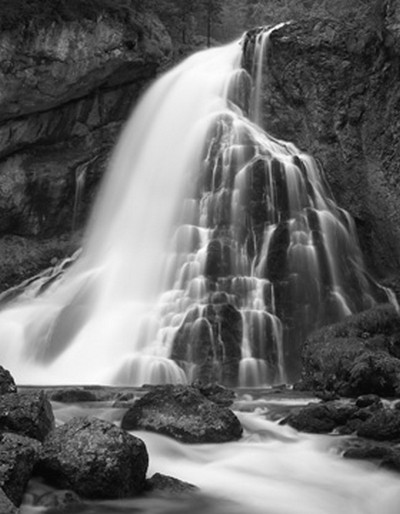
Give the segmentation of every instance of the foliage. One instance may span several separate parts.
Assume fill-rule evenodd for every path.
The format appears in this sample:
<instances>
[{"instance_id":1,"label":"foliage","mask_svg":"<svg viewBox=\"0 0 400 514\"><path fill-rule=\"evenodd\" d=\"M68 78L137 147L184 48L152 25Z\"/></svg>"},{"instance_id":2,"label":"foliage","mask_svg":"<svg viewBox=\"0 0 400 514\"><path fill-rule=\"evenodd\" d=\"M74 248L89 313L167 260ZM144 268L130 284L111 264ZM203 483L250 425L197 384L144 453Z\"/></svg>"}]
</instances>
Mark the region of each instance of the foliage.
<instances>
[{"instance_id":1,"label":"foliage","mask_svg":"<svg viewBox=\"0 0 400 514\"><path fill-rule=\"evenodd\" d=\"M125 19L130 13L147 7L148 0L41 0L0 0L0 30L6 30L26 26L30 24L39 25L51 23L55 21L72 21L82 19L89 19L93 20L97 19L100 14L104 12L117 19Z\"/></svg>"}]
</instances>

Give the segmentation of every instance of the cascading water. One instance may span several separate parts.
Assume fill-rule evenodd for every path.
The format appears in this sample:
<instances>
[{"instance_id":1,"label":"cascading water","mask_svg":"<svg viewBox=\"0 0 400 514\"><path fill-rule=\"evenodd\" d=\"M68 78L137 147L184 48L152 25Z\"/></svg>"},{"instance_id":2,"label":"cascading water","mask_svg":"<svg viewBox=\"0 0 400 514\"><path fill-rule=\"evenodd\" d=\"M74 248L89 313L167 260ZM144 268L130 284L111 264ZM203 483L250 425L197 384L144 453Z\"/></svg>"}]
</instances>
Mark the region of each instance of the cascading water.
<instances>
[{"instance_id":1,"label":"cascading water","mask_svg":"<svg viewBox=\"0 0 400 514\"><path fill-rule=\"evenodd\" d=\"M216 380L231 385L258 386L296 379L299 372L299 346L311 329L374 305L382 291L366 276L351 217L334 203L314 160L290 144L270 137L256 124L260 102L262 64L270 31L261 31L256 38L253 77L241 67L242 51L238 42L194 55L157 81L145 96L128 122L115 153L89 225L82 255L64 276L29 296L29 289L0 313L0 362L11 370L19 383L106 383L133 384Z\"/></svg>"}]
</instances>

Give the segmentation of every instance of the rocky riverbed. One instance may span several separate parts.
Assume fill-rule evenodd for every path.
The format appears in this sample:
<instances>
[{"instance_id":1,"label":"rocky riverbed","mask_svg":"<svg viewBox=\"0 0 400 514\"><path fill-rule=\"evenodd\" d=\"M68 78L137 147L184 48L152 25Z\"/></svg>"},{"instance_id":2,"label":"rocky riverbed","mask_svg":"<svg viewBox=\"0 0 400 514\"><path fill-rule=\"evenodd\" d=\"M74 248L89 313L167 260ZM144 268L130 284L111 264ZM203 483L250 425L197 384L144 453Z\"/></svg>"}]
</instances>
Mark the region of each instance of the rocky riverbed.
<instances>
[{"instance_id":1,"label":"rocky riverbed","mask_svg":"<svg viewBox=\"0 0 400 514\"><path fill-rule=\"evenodd\" d=\"M141 501L162 496L184 505L188 498L200 492L195 485L154 470L149 474L149 462L154 458L139 435L158 433L178 442L206 448L211 443L232 441L249 437L249 425L256 423L254 413L276 426L289 425L302 432L331 435L326 446L349 459L366 459L378 467L400 472L400 400L386 399L370 394L351 399L326 400L315 397L312 392L298 391L284 386L267 389L247 389L232 391L217 385L127 387L123 388L92 386L75 387L17 388L10 374L2 368L0 386L0 405L1 513L15 514L21 505L23 514L34 507L43 512L82 512L91 502L135 497ZM283 432L278 438L291 439L293 433ZM270 440L276 436L271 427Z\"/></svg>"}]
</instances>

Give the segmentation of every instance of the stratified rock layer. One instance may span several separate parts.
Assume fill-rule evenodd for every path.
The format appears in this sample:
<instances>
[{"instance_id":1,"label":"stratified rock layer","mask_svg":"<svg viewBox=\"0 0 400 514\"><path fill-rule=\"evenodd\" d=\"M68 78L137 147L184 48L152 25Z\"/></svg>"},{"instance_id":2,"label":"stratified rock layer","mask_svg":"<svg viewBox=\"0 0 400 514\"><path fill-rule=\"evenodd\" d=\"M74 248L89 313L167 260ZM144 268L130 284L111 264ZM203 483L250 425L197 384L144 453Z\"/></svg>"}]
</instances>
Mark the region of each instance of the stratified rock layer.
<instances>
[{"instance_id":1,"label":"stratified rock layer","mask_svg":"<svg viewBox=\"0 0 400 514\"><path fill-rule=\"evenodd\" d=\"M23 263L18 256L20 267L27 267L26 276L50 264L49 245L57 258L59 244L55 236L72 232L82 225L92 204L97 185L106 167L110 151L114 145L122 123L127 119L133 104L146 83L155 76L157 69L169 59L171 48L169 37L157 19L142 13L133 14L123 23L102 12L97 20L62 21L40 25L34 29L3 31L0 40L0 236L7 236L11 254L13 246L10 236L47 241L42 252L29 253ZM24 276L24 272L15 273L12 266L0 266L0 290L8 287ZM0 258L7 262L8 254L1 251ZM47 262L43 264L41 256L44 251ZM61 253L70 249L63 247Z\"/></svg>"}]
</instances>

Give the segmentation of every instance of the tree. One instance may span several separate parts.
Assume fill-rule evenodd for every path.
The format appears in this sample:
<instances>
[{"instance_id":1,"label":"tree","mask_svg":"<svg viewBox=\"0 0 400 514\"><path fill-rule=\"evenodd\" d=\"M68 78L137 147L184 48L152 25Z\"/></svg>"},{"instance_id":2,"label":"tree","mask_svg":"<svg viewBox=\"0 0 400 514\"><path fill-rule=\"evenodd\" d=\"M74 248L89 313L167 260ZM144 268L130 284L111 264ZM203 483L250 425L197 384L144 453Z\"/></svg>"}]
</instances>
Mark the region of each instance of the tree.
<instances>
[{"instance_id":1,"label":"tree","mask_svg":"<svg viewBox=\"0 0 400 514\"><path fill-rule=\"evenodd\" d=\"M224 0L221 15L222 40L227 41L238 37L247 29L246 18L247 4L242 0Z\"/></svg>"},{"instance_id":2,"label":"tree","mask_svg":"<svg viewBox=\"0 0 400 514\"><path fill-rule=\"evenodd\" d=\"M210 47L211 43L212 30L215 24L221 22L221 17L223 9L223 0L201 0L200 4L203 10L206 28L207 42L207 46Z\"/></svg>"},{"instance_id":3,"label":"tree","mask_svg":"<svg viewBox=\"0 0 400 514\"><path fill-rule=\"evenodd\" d=\"M190 39L190 35L193 33L195 24L195 15L198 10L198 2L195 0L175 0L175 4L178 22L179 29L181 34L181 41L183 44L188 43L188 39Z\"/></svg>"}]
</instances>

